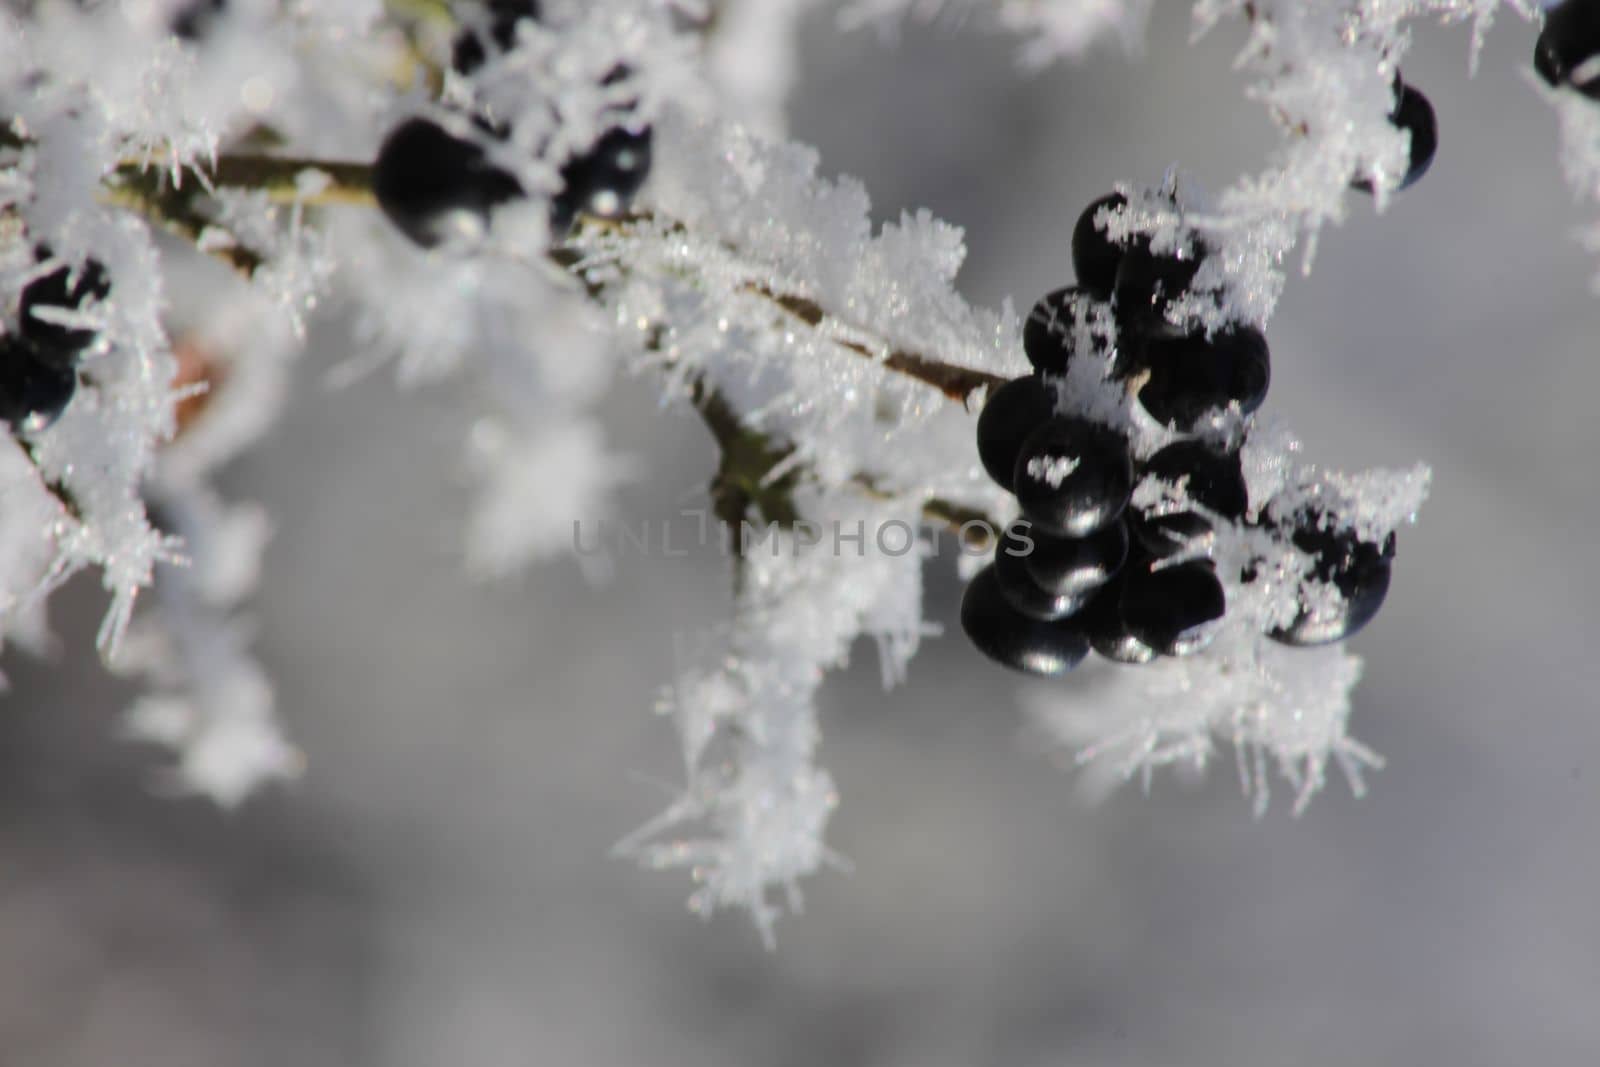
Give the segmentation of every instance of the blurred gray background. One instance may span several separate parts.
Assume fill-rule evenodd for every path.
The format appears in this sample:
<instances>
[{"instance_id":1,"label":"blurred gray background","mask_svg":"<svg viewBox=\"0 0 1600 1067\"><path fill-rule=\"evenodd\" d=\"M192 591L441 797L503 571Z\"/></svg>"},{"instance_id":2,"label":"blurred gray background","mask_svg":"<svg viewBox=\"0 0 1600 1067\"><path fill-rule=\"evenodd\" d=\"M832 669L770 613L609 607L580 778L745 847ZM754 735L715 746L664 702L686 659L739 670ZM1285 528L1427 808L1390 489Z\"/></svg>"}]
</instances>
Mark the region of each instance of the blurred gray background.
<instances>
[{"instance_id":1,"label":"blurred gray background","mask_svg":"<svg viewBox=\"0 0 1600 1067\"><path fill-rule=\"evenodd\" d=\"M81 582L58 603L68 653L51 665L7 654L13 690L0 704L0 1065L767 1067L1590 1063L1600 1058L1600 767L1600 580L1595 579L1600 309L1571 230L1583 219L1559 179L1554 118L1524 82L1533 33L1506 18L1469 81L1466 30L1424 31L1405 73L1437 106L1442 142L1433 172L1380 219L1360 204L1350 225L1326 234L1313 276L1293 279L1273 324L1274 406L1328 465L1434 464L1437 488L1418 528L1403 537L1391 602L1355 647L1368 658L1353 730L1390 760L1361 801L1336 784L1297 820L1281 806L1254 822L1226 763L1198 789L1167 779L1091 808L1052 760L1027 743L1001 676L952 635L917 661L908 687L884 694L870 647L823 689L824 760L844 794L830 840L857 868L808 882L805 915L782 922L774 955L737 913L704 924L683 911L684 877L642 873L607 856L609 845L658 809L678 770L671 728L649 711L672 666L672 633L722 619L727 601L722 560L623 560L612 583L594 589L567 563L498 586L472 587L457 565L459 408L442 390L404 397L380 380L334 395L314 387L319 370L343 354L331 329L278 433L230 474L228 492L265 500L279 522L259 606L260 646L311 774L232 813L152 794L159 755L115 740L114 717L130 696L87 655L102 600ZM864 177L883 219L920 204L967 228L971 257L961 284L973 299L1022 303L1070 279L1068 232L1081 206L1119 179L1151 180L1179 161L1214 189L1261 164L1272 133L1229 69L1237 32L1186 47L1186 5L1160 4L1142 61L1108 51L1030 79L1014 71L1014 40L917 28L893 48L811 25L793 125L834 170ZM713 454L698 423L657 414L645 382L619 382L607 417L619 443L651 464L624 502L633 518L668 516L703 485ZM953 620L958 589L941 567L929 588L929 616Z\"/></svg>"}]
</instances>

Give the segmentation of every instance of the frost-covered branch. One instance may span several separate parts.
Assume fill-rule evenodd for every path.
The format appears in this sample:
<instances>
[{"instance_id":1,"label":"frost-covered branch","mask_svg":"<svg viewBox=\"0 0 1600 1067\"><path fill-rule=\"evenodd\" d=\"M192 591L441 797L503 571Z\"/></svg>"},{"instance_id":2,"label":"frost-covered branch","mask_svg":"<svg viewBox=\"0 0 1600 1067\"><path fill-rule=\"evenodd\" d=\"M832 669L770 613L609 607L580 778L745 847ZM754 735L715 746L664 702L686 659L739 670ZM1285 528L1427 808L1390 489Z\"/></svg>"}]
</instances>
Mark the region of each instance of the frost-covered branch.
<instances>
[{"instance_id":1,"label":"frost-covered branch","mask_svg":"<svg viewBox=\"0 0 1600 1067\"><path fill-rule=\"evenodd\" d=\"M253 505L226 503L211 485L217 470L271 427L312 313L336 299L354 322L355 357L335 369L347 381L390 359L406 383L453 378L471 406L464 446L477 491L464 531L467 569L489 577L572 551L571 520L601 518L638 464L610 452L597 412L615 372L629 371L710 430L720 452L707 495L730 537L758 525L764 539L741 547L730 621L686 652L663 707L677 725L686 780L667 810L618 847L652 866L691 869L695 908L748 907L765 937L804 877L832 859L822 835L838 795L817 754L816 692L860 635L874 638L890 685L940 621L921 617L929 532L1005 527L1017 503L987 479L974 451L974 415L999 384L1028 372L1014 308L976 308L957 291L963 233L921 211L875 227L860 183L823 177L816 153L778 137L805 0L545 0L537 4L236 0L201 17L176 0L124 5L32 4L0 15L0 286L8 316L0 339L23 354L52 328L81 339L68 374L24 380L36 392L0 448L0 620L6 636L39 646L47 594L78 569L97 568L112 596L101 647L151 686L129 729L175 750L179 783L234 803L259 782L297 772L299 757L277 731L268 674L248 653L244 619L269 523ZM1425 467L1344 476L1307 463L1281 424L1235 409L1205 432L1241 447L1249 506L1207 549L1227 583L1230 623L1207 653L1029 693L1028 706L1099 782L1138 778L1170 765L1200 766L1231 745L1258 809L1272 771L1291 783L1298 811L1339 766L1355 789L1376 758L1345 731L1359 663L1342 649L1287 651L1262 638L1334 595L1303 553L1266 529L1314 512L1325 530L1380 543L1414 516L1428 489ZM1262 170L1209 197L1178 174L1120 187L1126 203L1098 219L1110 239L1190 256L1199 269L1161 327L1200 332L1267 323L1296 250L1307 265L1326 226L1344 221L1361 185L1383 211L1414 161L1412 136L1396 124L1396 81L1416 19L1472 19L1481 38L1497 0L1198 0L1196 33L1233 19L1249 29L1238 63L1283 134ZM1077 0L851 0L843 17L879 26L927 13L969 14L1020 35L1027 63L1076 56L1103 39L1137 51L1152 4ZM1179 436L1129 400L1141 385L1113 372L1123 329L1109 309L1074 326L1072 366L1051 385L1056 411L1112 427L1141 462ZM493 180L458 203L445 239L403 225L393 197L375 211L373 160L407 122L435 132L467 176ZM1561 103L1573 183L1600 199L1600 125L1570 92ZM410 176L424 208L448 166L436 153ZM608 176L600 144L621 135L634 170ZM62 295L34 313L24 295L46 282ZM1182 485L1154 489L1160 505L1193 506Z\"/></svg>"}]
</instances>

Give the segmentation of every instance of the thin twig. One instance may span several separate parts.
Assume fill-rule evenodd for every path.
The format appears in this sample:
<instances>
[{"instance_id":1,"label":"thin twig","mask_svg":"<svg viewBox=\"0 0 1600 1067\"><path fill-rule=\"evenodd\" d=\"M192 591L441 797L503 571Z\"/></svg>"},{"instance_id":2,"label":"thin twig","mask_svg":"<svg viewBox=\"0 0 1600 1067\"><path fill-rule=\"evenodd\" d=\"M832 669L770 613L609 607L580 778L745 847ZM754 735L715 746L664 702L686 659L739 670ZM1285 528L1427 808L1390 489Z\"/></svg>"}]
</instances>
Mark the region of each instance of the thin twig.
<instances>
[{"instance_id":1,"label":"thin twig","mask_svg":"<svg viewBox=\"0 0 1600 1067\"><path fill-rule=\"evenodd\" d=\"M205 233L212 223L201 210L195 188L179 188L165 182L156 171L121 170L107 183L102 195L107 202L130 209L142 215L153 224L179 236L226 263L248 279L261 264L264 258L255 251L236 243L222 244L208 240Z\"/></svg>"}]
</instances>

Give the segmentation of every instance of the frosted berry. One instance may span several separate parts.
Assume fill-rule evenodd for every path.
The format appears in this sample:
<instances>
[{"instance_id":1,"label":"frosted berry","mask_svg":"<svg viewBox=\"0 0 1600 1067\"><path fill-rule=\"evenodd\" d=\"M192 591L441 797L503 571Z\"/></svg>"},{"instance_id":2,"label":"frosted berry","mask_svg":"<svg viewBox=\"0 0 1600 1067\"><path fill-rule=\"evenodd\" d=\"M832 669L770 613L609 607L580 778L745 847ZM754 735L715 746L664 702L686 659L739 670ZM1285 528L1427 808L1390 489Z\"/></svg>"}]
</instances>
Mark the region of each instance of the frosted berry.
<instances>
[{"instance_id":1,"label":"frosted berry","mask_svg":"<svg viewBox=\"0 0 1600 1067\"><path fill-rule=\"evenodd\" d=\"M1206 254L1206 248L1197 240L1189 250L1156 253L1150 250L1147 241L1141 241L1128 249L1121 259L1116 277L1113 300L1119 323L1136 332L1169 332L1173 329L1167 319L1167 307L1184 295L1193 281Z\"/></svg>"},{"instance_id":2,"label":"frosted berry","mask_svg":"<svg viewBox=\"0 0 1600 1067\"><path fill-rule=\"evenodd\" d=\"M1316 558L1310 576L1334 586L1339 594L1337 606L1313 613L1303 610L1292 625L1271 632L1271 636L1286 644L1301 646L1319 645L1341 640L1354 634L1374 618L1384 602L1389 587L1395 546L1393 534L1381 545L1360 540L1352 531L1330 531L1319 528L1313 520L1294 530L1291 538L1296 547Z\"/></svg>"},{"instance_id":3,"label":"frosted berry","mask_svg":"<svg viewBox=\"0 0 1600 1067\"><path fill-rule=\"evenodd\" d=\"M1544 24L1536 44L1533 64L1539 73L1553 88L1567 83L1588 97L1600 99L1600 4L1590 0L1566 0L1545 11Z\"/></svg>"},{"instance_id":4,"label":"frosted berry","mask_svg":"<svg viewBox=\"0 0 1600 1067\"><path fill-rule=\"evenodd\" d=\"M1071 252L1074 269L1079 285L1097 294L1103 299L1108 298L1115 286L1118 269L1125 249L1121 243L1112 241L1096 223L1096 217L1103 208L1119 209L1127 205L1127 198L1118 192L1095 199L1081 214L1075 225L1071 240Z\"/></svg>"},{"instance_id":5,"label":"frosted berry","mask_svg":"<svg viewBox=\"0 0 1600 1067\"><path fill-rule=\"evenodd\" d=\"M1430 167L1437 149L1437 126L1434 111L1430 103L1422 93L1396 78L1397 104L1389 116L1390 124L1410 133L1409 161L1406 173L1398 184L1397 189L1407 188L1421 178ZM1352 187L1368 193L1374 192L1370 179L1360 178L1352 182Z\"/></svg>"},{"instance_id":6,"label":"frosted berry","mask_svg":"<svg viewBox=\"0 0 1600 1067\"><path fill-rule=\"evenodd\" d=\"M43 356L36 347L24 338L14 335L0 339L0 418L14 426L32 430L42 429L55 421L65 409L74 395L77 383L76 371L73 364Z\"/></svg>"},{"instance_id":7,"label":"frosted berry","mask_svg":"<svg viewBox=\"0 0 1600 1067\"><path fill-rule=\"evenodd\" d=\"M564 187L552 202L552 225L557 233L565 232L580 213L613 219L623 213L648 176L651 163L653 134L649 125L636 130L619 127L607 132L586 152L570 160L561 171Z\"/></svg>"},{"instance_id":8,"label":"frosted berry","mask_svg":"<svg viewBox=\"0 0 1600 1067\"><path fill-rule=\"evenodd\" d=\"M1151 662L1158 656L1158 652L1129 631L1121 616L1121 603L1123 579L1120 575L1096 595L1081 615L1093 650L1105 658L1121 664L1137 665Z\"/></svg>"},{"instance_id":9,"label":"frosted berry","mask_svg":"<svg viewBox=\"0 0 1600 1067\"><path fill-rule=\"evenodd\" d=\"M373 170L373 186L379 205L387 217L416 244L430 248L454 237L470 237L483 233L493 207L522 195L523 189L513 176L488 162L481 147L457 138L426 118L410 118L391 132L381 146Z\"/></svg>"},{"instance_id":10,"label":"frosted berry","mask_svg":"<svg viewBox=\"0 0 1600 1067\"><path fill-rule=\"evenodd\" d=\"M1002 593L1011 607L1030 618L1051 621L1068 617L1080 609L1087 599L1086 591L1061 591L1045 589L1035 581L1027 564L1037 546L1038 531L1032 531L1026 520L1019 520L999 539L994 558L993 569Z\"/></svg>"},{"instance_id":11,"label":"frosted berry","mask_svg":"<svg viewBox=\"0 0 1600 1067\"><path fill-rule=\"evenodd\" d=\"M1052 593L1081 597L1092 594L1108 583L1121 569L1126 561L1129 548L1129 536L1124 522L1115 521L1085 538L1057 538L1035 528L1028 532L1034 546L1024 559L1025 567L1033 582L1042 589Z\"/></svg>"},{"instance_id":12,"label":"frosted berry","mask_svg":"<svg viewBox=\"0 0 1600 1067\"><path fill-rule=\"evenodd\" d=\"M1152 478L1174 486L1181 485L1189 500L1226 520L1235 521L1243 517L1248 501L1247 490L1237 454L1226 454L1196 439L1178 442L1161 449L1146 462L1141 473L1141 480ZM1134 514L1133 531L1143 548L1158 556L1169 556L1213 532L1212 519L1192 508L1169 505Z\"/></svg>"},{"instance_id":13,"label":"frosted berry","mask_svg":"<svg viewBox=\"0 0 1600 1067\"><path fill-rule=\"evenodd\" d=\"M1130 564L1123 582L1119 610L1127 631L1145 644L1164 654L1182 656L1202 650L1212 641L1226 608L1225 594L1213 567L1208 562L1197 560L1164 567L1157 561Z\"/></svg>"},{"instance_id":14,"label":"frosted berry","mask_svg":"<svg viewBox=\"0 0 1600 1067\"><path fill-rule=\"evenodd\" d=\"M1128 501L1132 483L1132 470L1125 440L1113 431L1080 418L1056 415L1035 430L1023 443L1013 475L1013 490L1025 516L1048 533L1064 537L1085 537L1120 517Z\"/></svg>"},{"instance_id":15,"label":"frosted berry","mask_svg":"<svg viewBox=\"0 0 1600 1067\"><path fill-rule=\"evenodd\" d=\"M497 51L503 52L509 50L515 41L515 25L523 18L536 21L541 17L537 0L490 0L486 5L488 17L488 35ZM460 73L470 74L484 63L487 55L483 41L478 32L469 27L458 34L453 44L452 67Z\"/></svg>"},{"instance_id":16,"label":"frosted berry","mask_svg":"<svg viewBox=\"0 0 1600 1067\"><path fill-rule=\"evenodd\" d=\"M1087 321L1095 299L1079 287L1068 287L1048 293L1034 305L1024 325L1023 338L1025 353L1036 371L1049 374L1064 374L1073 353L1074 338L1079 326Z\"/></svg>"},{"instance_id":17,"label":"frosted berry","mask_svg":"<svg viewBox=\"0 0 1600 1067\"><path fill-rule=\"evenodd\" d=\"M980 461L992 479L1009 492L1012 488L1016 462L1023 443L1034 430L1054 414L1057 400L1055 390L1036 377L1027 375L998 386L989 396L977 422L977 445Z\"/></svg>"},{"instance_id":18,"label":"frosted berry","mask_svg":"<svg viewBox=\"0 0 1600 1067\"><path fill-rule=\"evenodd\" d=\"M1208 412L1236 403L1245 415L1256 411L1264 401L1270 382L1270 352L1263 334L1252 327L1232 326L1209 339L1201 334L1147 337L1139 351L1138 360L1151 374L1137 396L1142 407L1158 422L1186 431L1194 429Z\"/></svg>"},{"instance_id":19,"label":"frosted berry","mask_svg":"<svg viewBox=\"0 0 1600 1067\"><path fill-rule=\"evenodd\" d=\"M1399 104L1390 119L1395 125L1411 134L1408 170L1398 187L1403 189L1413 184L1423 176L1430 167L1437 149L1437 127L1435 114L1431 104L1421 92L1408 85L1402 85Z\"/></svg>"},{"instance_id":20,"label":"frosted berry","mask_svg":"<svg viewBox=\"0 0 1600 1067\"><path fill-rule=\"evenodd\" d=\"M60 325L36 316L34 311L45 307L76 311L86 299L103 300L110 294L111 284L102 264L91 258L76 269L64 266L25 285L19 300L19 327L21 335L31 342L40 357L71 363L95 339L94 330ZM37 251L41 258L48 257L50 251L41 247Z\"/></svg>"},{"instance_id":21,"label":"frosted berry","mask_svg":"<svg viewBox=\"0 0 1600 1067\"><path fill-rule=\"evenodd\" d=\"M1065 675L1088 655L1090 642L1076 617L1050 622L1033 619L1015 610L1002 593L994 568L985 567L969 584L962 599L961 624L970 641L990 659L1012 669L1047 677Z\"/></svg>"}]
</instances>

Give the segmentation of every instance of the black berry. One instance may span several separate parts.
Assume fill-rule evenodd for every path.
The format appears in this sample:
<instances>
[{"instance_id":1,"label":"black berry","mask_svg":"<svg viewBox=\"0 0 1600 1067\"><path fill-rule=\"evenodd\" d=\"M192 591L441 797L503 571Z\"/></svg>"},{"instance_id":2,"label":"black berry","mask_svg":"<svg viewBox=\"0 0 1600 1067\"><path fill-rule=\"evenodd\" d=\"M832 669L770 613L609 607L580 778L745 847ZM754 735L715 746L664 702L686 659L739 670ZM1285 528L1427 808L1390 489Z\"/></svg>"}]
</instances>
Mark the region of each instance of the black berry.
<instances>
[{"instance_id":1,"label":"black berry","mask_svg":"<svg viewBox=\"0 0 1600 1067\"><path fill-rule=\"evenodd\" d=\"M1272 632L1271 636L1286 644L1304 646L1330 643L1353 635L1374 618L1384 602L1389 587L1395 546L1393 534L1381 545L1360 540L1352 531L1333 531L1322 529L1313 518L1295 529L1291 537L1293 544L1316 559L1310 574L1314 579L1334 585L1339 594L1337 606L1313 613L1303 610L1291 625Z\"/></svg>"},{"instance_id":2,"label":"black berry","mask_svg":"<svg viewBox=\"0 0 1600 1067\"><path fill-rule=\"evenodd\" d=\"M1270 382L1270 354L1264 335L1252 327L1232 326L1208 339L1200 333L1183 336L1155 336L1146 338L1139 351L1139 361L1151 374L1137 395L1141 405L1156 421L1185 431L1194 429L1209 412L1236 403L1245 415L1258 409L1266 396Z\"/></svg>"},{"instance_id":3,"label":"black berry","mask_svg":"<svg viewBox=\"0 0 1600 1067\"><path fill-rule=\"evenodd\" d=\"M565 232L580 213L609 218L621 216L648 176L652 155L652 130L648 125L636 130L619 127L608 131L586 152L570 160L561 171L564 187L552 202L552 225L557 233Z\"/></svg>"},{"instance_id":4,"label":"black berry","mask_svg":"<svg viewBox=\"0 0 1600 1067\"><path fill-rule=\"evenodd\" d=\"M1434 111L1430 103L1422 93L1397 78L1395 83L1397 96L1396 106L1389 116L1391 124L1410 133L1409 161L1406 172L1396 189L1407 188L1421 178L1430 167L1437 149L1437 126ZM1373 192L1372 182L1366 178L1358 178L1352 182L1352 187L1367 193Z\"/></svg>"},{"instance_id":5,"label":"black berry","mask_svg":"<svg viewBox=\"0 0 1600 1067\"><path fill-rule=\"evenodd\" d=\"M1047 621L1062 619L1075 613L1087 601L1086 591L1061 591L1041 587L1032 576L1028 563L1037 546L1038 531L1031 531L1027 520L1019 520L1000 539L996 549L993 567L1000 588L1007 601L1014 609L1031 618Z\"/></svg>"},{"instance_id":6,"label":"black berry","mask_svg":"<svg viewBox=\"0 0 1600 1067\"><path fill-rule=\"evenodd\" d=\"M1194 279L1207 250L1197 240L1190 250L1157 253L1150 250L1147 240L1141 240L1128 249L1122 257L1116 275L1113 300L1119 323L1128 331L1161 333L1173 330L1166 317L1168 307L1184 295Z\"/></svg>"},{"instance_id":7,"label":"black berry","mask_svg":"<svg viewBox=\"0 0 1600 1067\"><path fill-rule=\"evenodd\" d=\"M77 382L76 370L72 364L43 356L35 346L20 336L13 335L0 339L0 418L14 426L32 430L44 429L58 418L73 397Z\"/></svg>"},{"instance_id":8,"label":"black berry","mask_svg":"<svg viewBox=\"0 0 1600 1067\"><path fill-rule=\"evenodd\" d=\"M1552 88L1567 83L1585 95L1600 100L1600 4L1590 0L1566 0L1545 11L1544 24L1536 44L1534 62L1536 70Z\"/></svg>"},{"instance_id":9,"label":"black berry","mask_svg":"<svg viewBox=\"0 0 1600 1067\"><path fill-rule=\"evenodd\" d=\"M1196 560L1168 566L1152 561L1129 565L1123 584L1119 607L1127 631L1145 644L1164 654L1181 656L1197 652L1209 645L1226 608L1225 594L1213 567L1208 562Z\"/></svg>"},{"instance_id":10,"label":"black berry","mask_svg":"<svg viewBox=\"0 0 1600 1067\"><path fill-rule=\"evenodd\" d=\"M1103 208L1119 209L1127 205L1127 198L1119 193L1112 193L1093 201L1080 216L1075 225L1071 240L1071 252L1074 270L1079 284L1104 299L1109 297L1116 283L1118 268L1124 252L1124 245L1111 240L1096 223L1096 217Z\"/></svg>"},{"instance_id":11,"label":"black berry","mask_svg":"<svg viewBox=\"0 0 1600 1067\"><path fill-rule=\"evenodd\" d=\"M1410 132L1411 136L1408 170L1399 185L1402 190L1419 180L1430 167L1437 149L1437 128L1435 114L1430 102L1419 90L1407 85L1402 87L1398 106L1391 119L1395 125Z\"/></svg>"},{"instance_id":12,"label":"black berry","mask_svg":"<svg viewBox=\"0 0 1600 1067\"><path fill-rule=\"evenodd\" d=\"M1243 516L1248 503L1247 490L1237 454L1223 453L1198 440L1179 441L1162 449L1145 462L1140 479L1155 479L1175 486L1181 484L1189 500L1226 520L1235 521ZM1213 532L1212 519L1189 507L1159 506L1133 516L1134 534L1145 549L1157 556L1169 556Z\"/></svg>"},{"instance_id":13,"label":"black berry","mask_svg":"<svg viewBox=\"0 0 1600 1067\"><path fill-rule=\"evenodd\" d=\"M1132 483L1132 469L1124 438L1110 430L1079 418L1055 415L1027 437L1018 456L1013 476L1013 490L1025 516L1051 534L1064 537L1085 537L1118 518L1128 502Z\"/></svg>"},{"instance_id":14,"label":"black berry","mask_svg":"<svg viewBox=\"0 0 1600 1067\"><path fill-rule=\"evenodd\" d=\"M502 52L509 50L515 41L515 25L523 18L536 21L541 17L537 0L490 0L486 5L488 18L488 35L496 50ZM452 67L460 73L469 74L482 65L487 56L484 42L476 28L470 26L458 34L453 44Z\"/></svg>"},{"instance_id":15,"label":"black berry","mask_svg":"<svg viewBox=\"0 0 1600 1067\"><path fill-rule=\"evenodd\" d=\"M1121 604L1123 577L1119 575L1096 595L1092 602L1084 610L1082 616L1093 650L1105 658L1123 664L1137 665L1152 662L1159 653L1132 633L1122 619Z\"/></svg>"},{"instance_id":16,"label":"black berry","mask_svg":"<svg viewBox=\"0 0 1600 1067\"><path fill-rule=\"evenodd\" d=\"M381 146L373 171L373 188L379 204L387 217L416 244L430 248L454 236L473 236L484 231L493 207L522 195L523 189L513 176L490 163L479 146L457 138L426 118L411 118L392 131Z\"/></svg>"},{"instance_id":17,"label":"black berry","mask_svg":"<svg viewBox=\"0 0 1600 1067\"><path fill-rule=\"evenodd\" d=\"M1056 594L1082 597L1093 593L1105 585L1120 571L1127 559L1129 542L1126 525L1118 520L1085 538L1060 538L1051 536L1038 529L1031 529L1028 534L1034 544L1024 560L1025 567L1032 581L1043 590Z\"/></svg>"},{"instance_id":18,"label":"black berry","mask_svg":"<svg viewBox=\"0 0 1600 1067\"><path fill-rule=\"evenodd\" d=\"M1023 329L1023 342L1027 358L1038 372L1052 374L1064 374L1072 355L1075 335L1079 326L1086 322L1095 299L1081 288L1069 287L1051 292L1039 300L1030 312Z\"/></svg>"},{"instance_id":19,"label":"black berry","mask_svg":"<svg viewBox=\"0 0 1600 1067\"><path fill-rule=\"evenodd\" d=\"M992 660L1012 669L1047 677L1066 674L1086 658L1090 642L1076 617L1051 622L1032 619L1014 609L1004 596L992 565L985 568L969 583L962 600L961 623L964 631L975 646Z\"/></svg>"},{"instance_id":20,"label":"black berry","mask_svg":"<svg viewBox=\"0 0 1600 1067\"><path fill-rule=\"evenodd\" d=\"M1034 430L1054 414L1057 400L1055 390L1036 377L1030 376L1012 380L998 387L989 396L977 422L977 445L980 461L992 479L1009 492L1012 488L1017 459L1023 443Z\"/></svg>"},{"instance_id":21,"label":"black berry","mask_svg":"<svg viewBox=\"0 0 1600 1067\"><path fill-rule=\"evenodd\" d=\"M40 357L71 363L95 339L95 330L60 325L35 315L36 309L49 308L77 310L87 298L103 300L110 294L111 284L102 264L91 258L77 268L63 266L24 286L19 303L20 332L35 348ZM41 258L49 257L48 249L39 248Z\"/></svg>"}]
</instances>

